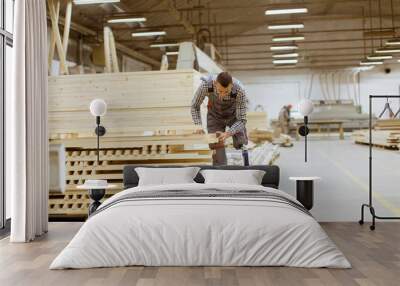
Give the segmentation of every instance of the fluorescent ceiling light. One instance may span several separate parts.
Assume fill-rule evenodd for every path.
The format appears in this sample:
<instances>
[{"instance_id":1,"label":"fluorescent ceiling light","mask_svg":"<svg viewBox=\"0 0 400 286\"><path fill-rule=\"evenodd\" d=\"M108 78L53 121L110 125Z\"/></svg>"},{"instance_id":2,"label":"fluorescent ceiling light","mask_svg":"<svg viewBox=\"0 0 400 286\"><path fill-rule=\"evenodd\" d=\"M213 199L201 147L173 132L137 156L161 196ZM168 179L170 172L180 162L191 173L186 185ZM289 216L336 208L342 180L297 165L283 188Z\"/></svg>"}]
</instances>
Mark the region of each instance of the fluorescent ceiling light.
<instances>
[{"instance_id":1,"label":"fluorescent ceiling light","mask_svg":"<svg viewBox=\"0 0 400 286\"><path fill-rule=\"evenodd\" d=\"M360 65L382 65L383 63L383 61L372 61L364 60L360 62Z\"/></svg>"},{"instance_id":2,"label":"fluorescent ceiling light","mask_svg":"<svg viewBox=\"0 0 400 286\"><path fill-rule=\"evenodd\" d=\"M298 46L296 45L272 45L274 46L270 46L270 50L273 51L282 51L293 50L297 50L298 48Z\"/></svg>"},{"instance_id":3,"label":"fluorescent ceiling light","mask_svg":"<svg viewBox=\"0 0 400 286\"><path fill-rule=\"evenodd\" d=\"M391 55L371 55L366 57L368 58L366 59L371 60L380 60L391 59L394 57Z\"/></svg>"},{"instance_id":4,"label":"fluorescent ceiling light","mask_svg":"<svg viewBox=\"0 0 400 286\"><path fill-rule=\"evenodd\" d=\"M281 59L279 60L273 60L273 64L294 64L298 63L298 60L296 59Z\"/></svg>"},{"instance_id":5,"label":"fluorescent ceiling light","mask_svg":"<svg viewBox=\"0 0 400 286\"><path fill-rule=\"evenodd\" d=\"M390 47L388 48L381 48L376 50L375 52L378 54L396 53L400 53L400 48L394 48L396 47L390 48Z\"/></svg>"},{"instance_id":6,"label":"fluorescent ceiling light","mask_svg":"<svg viewBox=\"0 0 400 286\"><path fill-rule=\"evenodd\" d=\"M398 39L391 39L386 42L386 45L390 45L388 46L395 45L400 45L400 39L396 38Z\"/></svg>"},{"instance_id":7,"label":"fluorescent ceiling light","mask_svg":"<svg viewBox=\"0 0 400 286\"><path fill-rule=\"evenodd\" d=\"M291 24L274 24L268 25L268 29L272 30L287 29L300 29L304 28L304 24L300 23L295 23Z\"/></svg>"},{"instance_id":8,"label":"fluorescent ceiling light","mask_svg":"<svg viewBox=\"0 0 400 286\"><path fill-rule=\"evenodd\" d=\"M132 37L142 37L155 36L159 36L166 35L166 32L164 31L154 31L150 32L136 32L132 33Z\"/></svg>"},{"instance_id":9,"label":"fluorescent ceiling light","mask_svg":"<svg viewBox=\"0 0 400 286\"><path fill-rule=\"evenodd\" d=\"M265 11L265 14L268 15L274 15L291 14L308 13L308 9L306 8L291 8L287 9L269 9Z\"/></svg>"},{"instance_id":10,"label":"fluorescent ceiling light","mask_svg":"<svg viewBox=\"0 0 400 286\"><path fill-rule=\"evenodd\" d=\"M170 47L174 47L179 46L179 43L160 43L156 44L151 44L150 47L155 48Z\"/></svg>"},{"instance_id":11,"label":"fluorescent ceiling light","mask_svg":"<svg viewBox=\"0 0 400 286\"><path fill-rule=\"evenodd\" d=\"M166 52L166 54L167 56L172 55L177 55L180 53L177 51L173 52Z\"/></svg>"},{"instance_id":12,"label":"fluorescent ceiling light","mask_svg":"<svg viewBox=\"0 0 400 286\"><path fill-rule=\"evenodd\" d=\"M275 58L292 58L297 57L300 55L297 53L284 53L280 54L273 54L272 57Z\"/></svg>"},{"instance_id":13,"label":"fluorescent ceiling light","mask_svg":"<svg viewBox=\"0 0 400 286\"><path fill-rule=\"evenodd\" d=\"M120 18L110 19L106 22L111 23L130 23L145 22L147 19L144 17L133 17L131 18Z\"/></svg>"},{"instance_id":14,"label":"fluorescent ceiling light","mask_svg":"<svg viewBox=\"0 0 400 286\"><path fill-rule=\"evenodd\" d=\"M272 39L273 42L281 42L296 41L300 41L305 39L305 37L301 35L287 35L283 36L274 36Z\"/></svg>"},{"instance_id":15,"label":"fluorescent ceiling light","mask_svg":"<svg viewBox=\"0 0 400 286\"><path fill-rule=\"evenodd\" d=\"M113 3L117 3L121 1L119 0L75 0L73 1L75 5L79 5L92 4L98 4Z\"/></svg>"}]
</instances>

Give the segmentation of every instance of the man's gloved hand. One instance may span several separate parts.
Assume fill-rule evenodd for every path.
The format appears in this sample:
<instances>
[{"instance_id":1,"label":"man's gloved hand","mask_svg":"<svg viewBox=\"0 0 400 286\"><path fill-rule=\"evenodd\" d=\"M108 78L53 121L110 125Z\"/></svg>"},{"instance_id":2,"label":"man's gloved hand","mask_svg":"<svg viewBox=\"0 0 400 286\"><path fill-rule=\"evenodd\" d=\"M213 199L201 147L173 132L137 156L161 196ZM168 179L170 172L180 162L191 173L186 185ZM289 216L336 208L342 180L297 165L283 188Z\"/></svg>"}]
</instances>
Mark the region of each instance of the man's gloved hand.
<instances>
[{"instance_id":1,"label":"man's gloved hand","mask_svg":"<svg viewBox=\"0 0 400 286\"><path fill-rule=\"evenodd\" d=\"M231 133L227 131L228 132L220 132L222 133L217 132L217 138L218 138L220 142L224 142L227 138L231 137L232 135Z\"/></svg>"}]
</instances>

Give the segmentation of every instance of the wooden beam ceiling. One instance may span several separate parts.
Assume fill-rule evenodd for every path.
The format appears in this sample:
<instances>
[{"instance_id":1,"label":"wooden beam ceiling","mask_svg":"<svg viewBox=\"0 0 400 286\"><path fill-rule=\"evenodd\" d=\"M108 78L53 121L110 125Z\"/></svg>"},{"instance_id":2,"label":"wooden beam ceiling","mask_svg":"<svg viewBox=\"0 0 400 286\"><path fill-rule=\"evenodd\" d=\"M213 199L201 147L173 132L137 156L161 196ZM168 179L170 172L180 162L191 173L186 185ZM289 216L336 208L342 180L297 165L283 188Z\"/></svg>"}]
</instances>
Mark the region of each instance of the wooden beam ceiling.
<instances>
[{"instance_id":1,"label":"wooden beam ceiling","mask_svg":"<svg viewBox=\"0 0 400 286\"><path fill-rule=\"evenodd\" d=\"M162 1L168 8L168 10L171 15L175 18L175 20L183 26L187 33L193 35L196 33L196 29L179 11L176 7L174 1L170 0L164 0Z\"/></svg>"},{"instance_id":2,"label":"wooden beam ceiling","mask_svg":"<svg viewBox=\"0 0 400 286\"><path fill-rule=\"evenodd\" d=\"M304 57L312 57L322 53L329 58L334 58L337 53L347 56L358 56L363 57L365 48L368 52L372 48L370 42L371 38L363 39L364 26L368 30L369 19L366 15L372 14L375 29L392 29L391 21L394 17L394 28L396 33L400 27L400 2L395 2L394 16L389 5L383 5L382 16L378 17L378 11L369 12L369 0L306 0L302 1L294 0L271 1L267 0L249 0L245 2L240 0L217 0L213 1L205 0L196 1L176 0L161 0L133 1L123 0L117 5L107 5L107 9L98 5L92 8L73 6L79 10L70 26L73 31L76 24L90 31L85 31L89 40L97 41L107 18L114 17L145 16L147 21L139 25L120 24L111 26L114 33L117 47L120 51L130 49L137 59L151 61L153 66L161 57L163 51L148 47L153 42L177 42L194 39L197 30L205 27L211 31L211 40L218 47L219 51L230 64L237 63L247 64L245 55L267 59L271 54L268 47L271 43L271 37L280 32L271 31L266 29L266 24L294 21L304 22L305 26L304 31L298 31L306 36L306 41L298 43L299 47L298 51ZM309 8L309 13L302 15L267 16L263 13L267 8L276 7L289 7L294 5L301 5ZM168 33L165 37L136 39L131 38L132 31L164 30ZM377 39L372 44L376 46L381 45ZM282 33L290 33L295 31L287 30ZM385 26L379 26L379 22L383 22ZM388 39L384 36L382 40Z\"/></svg>"}]
</instances>

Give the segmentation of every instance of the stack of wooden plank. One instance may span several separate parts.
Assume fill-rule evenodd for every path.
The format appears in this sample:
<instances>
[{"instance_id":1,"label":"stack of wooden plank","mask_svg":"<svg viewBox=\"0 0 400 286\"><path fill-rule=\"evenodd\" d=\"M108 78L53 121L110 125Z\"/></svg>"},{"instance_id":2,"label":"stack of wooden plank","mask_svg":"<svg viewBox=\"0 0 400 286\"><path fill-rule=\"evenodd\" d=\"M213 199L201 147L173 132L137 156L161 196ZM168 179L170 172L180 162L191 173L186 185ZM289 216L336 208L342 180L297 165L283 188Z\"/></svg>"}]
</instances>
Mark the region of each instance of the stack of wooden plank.
<instances>
[{"instance_id":1,"label":"stack of wooden plank","mask_svg":"<svg viewBox=\"0 0 400 286\"><path fill-rule=\"evenodd\" d=\"M372 131L372 146L379 147L392 150L400 150L400 120L396 119L387 119L385 120L379 120L375 123L375 127ZM353 138L355 143L360 144L369 145L369 130L361 130L353 132Z\"/></svg>"},{"instance_id":2,"label":"stack of wooden plank","mask_svg":"<svg viewBox=\"0 0 400 286\"><path fill-rule=\"evenodd\" d=\"M200 74L193 70L186 71L163 71L93 74L60 76L49 78L49 126L50 138L81 137L92 137L96 121L89 111L90 102L99 97L107 102L107 113L102 119L102 123L107 129L106 136L143 135L144 132L153 131L153 132L171 130L180 131L190 131L194 128L190 114L190 106L193 95L200 82Z\"/></svg>"},{"instance_id":3,"label":"stack of wooden plank","mask_svg":"<svg viewBox=\"0 0 400 286\"><path fill-rule=\"evenodd\" d=\"M252 111L254 112L247 112L247 126L246 126L248 131L254 130L256 129L260 130L264 130L268 129L269 125L268 121L267 114L266 112L256 112Z\"/></svg>"},{"instance_id":4,"label":"stack of wooden plank","mask_svg":"<svg viewBox=\"0 0 400 286\"><path fill-rule=\"evenodd\" d=\"M280 154L279 150L279 146L273 144L269 142L263 142L265 143L254 145L256 144L248 144L253 146L248 149L249 161L250 165L273 165L278 158ZM236 150L232 148L228 148L226 152L227 152L228 165L243 165L243 158L241 150Z\"/></svg>"},{"instance_id":5,"label":"stack of wooden plank","mask_svg":"<svg viewBox=\"0 0 400 286\"><path fill-rule=\"evenodd\" d=\"M255 129L251 130L250 130L248 135L250 140L255 143L259 143L267 141L272 142L274 137L273 131Z\"/></svg>"},{"instance_id":6,"label":"stack of wooden plank","mask_svg":"<svg viewBox=\"0 0 400 286\"><path fill-rule=\"evenodd\" d=\"M375 129L378 130L400 130L400 119L379 119L381 120L377 120L375 124Z\"/></svg>"},{"instance_id":7,"label":"stack of wooden plank","mask_svg":"<svg viewBox=\"0 0 400 286\"><path fill-rule=\"evenodd\" d=\"M53 77L49 77L49 131L50 143L61 144L66 147L65 165L66 173L65 192L50 192L49 215L55 217L86 216L89 201L86 191L77 190L76 186L88 179L105 179L117 185L116 189L108 191L106 197L122 190L122 170L124 165L131 164L181 165L186 164L211 164L212 156L208 146L208 137L204 135L194 135L193 131L197 128L193 125L190 110L190 106L193 95L200 81L200 74L193 70L182 71L163 71L74 75ZM89 112L90 101L101 97L107 104L107 114L101 118L101 123L106 129L106 134L100 139L100 162L97 163L95 128L95 119Z\"/></svg>"},{"instance_id":8,"label":"stack of wooden plank","mask_svg":"<svg viewBox=\"0 0 400 286\"><path fill-rule=\"evenodd\" d=\"M193 131L198 128L193 125L190 110L192 98L200 82L201 74L193 70L92 74L49 77L49 131L50 143L62 145L66 147L66 189L65 193L50 193L49 214L54 217L77 216L86 216L89 201L86 192L77 190L76 186L88 179L105 179L117 185L117 188L108 192L107 197L122 190L122 170L124 165L131 164L183 165L212 163L212 154L207 145L215 141L215 134L212 139L204 135L194 135ZM101 123L106 129L106 134L100 139L100 163L97 164L95 128L95 118L90 114L89 107L91 101L97 98L103 99L107 104L107 113L101 119ZM267 127L267 115L263 112L248 112L248 130ZM206 101L201 110L205 120Z\"/></svg>"},{"instance_id":9,"label":"stack of wooden plank","mask_svg":"<svg viewBox=\"0 0 400 286\"><path fill-rule=\"evenodd\" d=\"M131 141L115 138L115 142L110 138L105 142L100 150L99 157L99 164L97 161L97 150L93 149L89 140L66 139L64 140L53 140L54 143L64 142L66 149L65 163L66 165L66 189L64 193L56 192L50 193L49 208L49 215L54 218L64 217L82 217L86 216L89 199L85 190L79 190L75 188L88 179L105 179L109 182L116 185L115 189L107 190L106 198L123 189L123 167L130 164L147 165L155 164L158 165L176 165L199 164L204 165L211 164L211 152L208 148L206 136L200 135L185 136L186 140L185 144L176 144L184 142L181 137L168 136L156 136L156 141L147 141L142 138L129 138ZM112 145L116 145L117 147L110 148ZM172 142L171 146L165 143L167 143Z\"/></svg>"}]
</instances>

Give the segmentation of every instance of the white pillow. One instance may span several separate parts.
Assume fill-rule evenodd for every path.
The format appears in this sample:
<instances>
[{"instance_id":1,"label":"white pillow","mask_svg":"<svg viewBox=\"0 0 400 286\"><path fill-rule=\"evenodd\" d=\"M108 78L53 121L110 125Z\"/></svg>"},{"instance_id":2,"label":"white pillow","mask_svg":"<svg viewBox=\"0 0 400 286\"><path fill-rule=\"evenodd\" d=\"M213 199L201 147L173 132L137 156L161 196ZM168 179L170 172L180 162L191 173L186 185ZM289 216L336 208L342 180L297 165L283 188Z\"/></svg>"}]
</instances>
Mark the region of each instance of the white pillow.
<instances>
[{"instance_id":1,"label":"white pillow","mask_svg":"<svg viewBox=\"0 0 400 286\"><path fill-rule=\"evenodd\" d=\"M231 183L238 184L257 185L261 185L263 177L266 172L259 170L203 170L199 173L201 173L205 180L205 184L218 183Z\"/></svg>"},{"instance_id":2,"label":"white pillow","mask_svg":"<svg viewBox=\"0 0 400 286\"><path fill-rule=\"evenodd\" d=\"M194 167L172 168L153 168L139 167L135 169L139 177L139 181L138 186L160 185L173 184L178 184L195 183L194 179L198 173L200 169L199 167Z\"/></svg>"}]
</instances>

